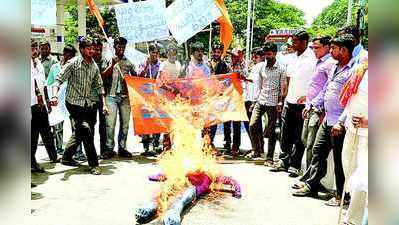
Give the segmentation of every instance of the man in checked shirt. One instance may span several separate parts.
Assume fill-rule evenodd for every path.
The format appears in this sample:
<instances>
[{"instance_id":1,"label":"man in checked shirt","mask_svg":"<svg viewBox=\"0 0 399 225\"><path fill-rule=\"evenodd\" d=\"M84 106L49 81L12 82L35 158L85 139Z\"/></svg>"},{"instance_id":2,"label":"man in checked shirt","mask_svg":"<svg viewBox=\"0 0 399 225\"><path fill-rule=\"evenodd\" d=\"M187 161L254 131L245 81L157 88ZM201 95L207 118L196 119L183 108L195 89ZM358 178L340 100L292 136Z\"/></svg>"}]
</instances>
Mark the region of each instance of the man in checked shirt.
<instances>
[{"instance_id":1,"label":"man in checked shirt","mask_svg":"<svg viewBox=\"0 0 399 225\"><path fill-rule=\"evenodd\" d=\"M72 135L66 146L64 154L62 158L62 164L70 166L79 166L79 163L72 158L76 151L78 146L83 142L84 147L88 160L90 171L93 175L100 175L101 173L99 166L96 149L94 143L94 135L93 130L96 120L96 114L99 97L104 101L104 88L99 69L93 59L93 47L92 42L89 38L82 37L79 42L79 49L81 56L76 57L68 62L62 69L61 73L57 76L53 90L53 96L51 100L52 105L56 106L58 103L58 93L60 85L65 82L68 82L66 94L66 106L75 125L75 130ZM108 114L108 109L105 104L103 108L103 113Z\"/></svg>"}]
</instances>

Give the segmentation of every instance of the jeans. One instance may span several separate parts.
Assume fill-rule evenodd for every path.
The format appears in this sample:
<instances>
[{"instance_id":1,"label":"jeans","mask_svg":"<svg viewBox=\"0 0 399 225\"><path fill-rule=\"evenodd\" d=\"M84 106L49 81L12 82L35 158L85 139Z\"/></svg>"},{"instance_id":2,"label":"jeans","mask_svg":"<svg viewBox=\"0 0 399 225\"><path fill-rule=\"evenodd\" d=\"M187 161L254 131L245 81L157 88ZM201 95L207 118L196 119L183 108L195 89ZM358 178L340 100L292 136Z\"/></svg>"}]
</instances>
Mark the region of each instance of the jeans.
<instances>
[{"instance_id":1,"label":"jeans","mask_svg":"<svg viewBox=\"0 0 399 225\"><path fill-rule=\"evenodd\" d=\"M66 102L66 106L69 112L75 128L65 148L63 159L71 160L77 149L79 145L83 142L84 147L88 161L89 166L92 167L99 166L98 161L97 154L94 143L94 134L93 129L95 125L96 121L97 104L91 106L87 106L83 107Z\"/></svg>"},{"instance_id":2,"label":"jeans","mask_svg":"<svg viewBox=\"0 0 399 225\"><path fill-rule=\"evenodd\" d=\"M266 112L267 122L265 128L265 132L268 138L268 152L266 158L273 160L274 153L277 137L275 132L275 128L277 116L277 111L275 106L268 106L257 103L253 109L253 113L250 120L249 126L252 146L254 151L259 154L264 152L263 145L264 147L264 132L262 132L262 117Z\"/></svg>"},{"instance_id":3,"label":"jeans","mask_svg":"<svg viewBox=\"0 0 399 225\"><path fill-rule=\"evenodd\" d=\"M50 160L57 160L57 154L55 148L54 141L50 126L48 120L48 114L47 110L45 106L36 104L36 105L31 106L31 112L32 116L31 123L31 167L37 167L38 165L36 160L35 155L37 149L39 134L41 135L46 150L49 156Z\"/></svg>"},{"instance_id":4,"label":"jeans","mask_svg":"<svg viewBox=\"0 0 399 225\"><path fill-rule=\"evenodd\" d=\"M114 144L115 128L117 115L119 114L119 123L118 146L118 150L126 150L126 144L129 127L130 115L130 111L131 111L129 99L128 97L116 96L106 96L106 103L109 110L109 114L106 118L106 147L108 151L114 151L115 142Z\"/></svg>"},{"instance_id":5,"label":"jeans","mask_svg":"<svg viewBox=\"0 0 399 225\"><path fill-rule=\"evenodd\" d=\"M304 109L304 105L300 104L293 104L287 103L283 110L282 117L281 152L279 159L283 162L283 166L287 168L291 166L299 170L301 167L301 163L304 152L304 146L301 139L302 128L303 126L302 110Z\"/></svg>"},{"instance_id":6,"label":"jeans","mask_svg":"<svg viewBox=\"0 0 399 225\"><path fill-rule=\"evenodd\" d=\"M320 125L319 118L319 116L312 108L309 112L308 117L304 120L301 139L305 147L306 157L306 168L309 168L312 157L312 150L318 129Z\"/></svg>"},{"instance_id":7,"label":"jeans","mask_svg":"<svg viewBox=\"0 0 399 225\"><path fill-rule=\"evenodd\" d=\"M320 184L320 180L326 175L327 171L327 160L329 154L332 148L333 150L334 166L335 178L337 190L337 195L341 196L343 189L345 178L343 169L342 165L342 161L341 157L343 144L345 134L341 134L337 136L334 136L331 134L332 126L327 126L326 118L321 125L317 133L316 139L313 148L313 155L310 166L307 170L304 176L307 176L308 178L305 182L310 189L315 192L319 190Z\"/></svg>"}]
</instances>

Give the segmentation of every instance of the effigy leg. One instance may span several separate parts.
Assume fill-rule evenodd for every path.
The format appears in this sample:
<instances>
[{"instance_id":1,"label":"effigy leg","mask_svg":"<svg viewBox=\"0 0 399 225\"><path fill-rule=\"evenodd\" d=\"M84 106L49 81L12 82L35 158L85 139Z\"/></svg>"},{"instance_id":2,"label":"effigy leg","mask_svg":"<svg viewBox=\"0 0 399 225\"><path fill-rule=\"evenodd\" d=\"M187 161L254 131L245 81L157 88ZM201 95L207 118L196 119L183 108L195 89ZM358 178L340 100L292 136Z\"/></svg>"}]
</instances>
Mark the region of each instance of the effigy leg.
<instances>
[{"instance_id":1,"label":"effigy leg","mask_svg":"<svg viewBox=\"0 0 399 225\"><path fill-rule=\"evenodd\" d=\"M177 197L175 201L172 205L169 210L165 213L163 221L164 225L180 225L181 223L181 214L184 208L193 201L196 197L196 189L194 186L190 186L179 196Z\"/></svg>"},{"instance_id":2,"label":"effigy leg","mask_svg":"<svg viewBox=\"0 0 399 225\"><path fill-rule=\"evenodd\" d=\"M233 193L233 197L240 198L241 198L242 194L241 193L241 188L238 182L233 178L231 177L221 176L216 178L216 183L221 183L227 185L231 185L234 191Z\"/></svg>"},{"instance_id":3,"label":"effigy leg","mask_svg":"<svg viewBox=\"0 0 399 225\"><path fill-rule=\"evenodd\" d=\"M153 218L157 213L158 204L156 200L152 200L151 202L146 203L142 205L136 210L135 217L137 222L140 223L146 223L152 220Z\"/></svg>"}]
</instances>

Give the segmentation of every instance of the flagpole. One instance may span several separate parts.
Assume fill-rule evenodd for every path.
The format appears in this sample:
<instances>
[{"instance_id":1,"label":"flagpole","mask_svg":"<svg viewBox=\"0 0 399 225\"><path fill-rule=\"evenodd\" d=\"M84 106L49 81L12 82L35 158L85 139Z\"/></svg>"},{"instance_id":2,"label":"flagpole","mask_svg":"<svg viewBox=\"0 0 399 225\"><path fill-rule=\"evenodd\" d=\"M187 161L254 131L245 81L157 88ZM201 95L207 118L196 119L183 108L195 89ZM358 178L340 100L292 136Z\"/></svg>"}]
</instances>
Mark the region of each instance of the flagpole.
<instances>
[{"instance_id":1,"label":"flagpole","mask_svg":"<svg viewBox=\"0 0 399 225\"><path fill-rule=\"evenodd\" d=\"M252 15L252 19L251 34L250 50L250 52L252 52L253 46L253 41L254 31L253 33L254 28L255 12L256 4L256 0L254 0L253 4Z\"/></svg>"},{"instance_id":2,"label":"flagpole","mask_svg":"<svg viewBox=\"0 0 399 225\"><path fill-rule=\"evenodd\" d=\"M209 33L209 42L208 55L209 60L211 56L211 50L212 48L211 44L212 46L212 23L210 24Z\"/></svg>"},{"instance_id":3,"label":"flagpole","mask_svg":"<svg viewBox=\"0 0 399 225\"><path fill-rule=\"evenodd\" d=\"M248 0L247 20L246 38L246 61L247 61L246 65L248 66L248 63L250 59L250 54L249 50L250 46L250 34L251 16L251 5L252 1L250 0Z\"/></svg>"}]
</instances>

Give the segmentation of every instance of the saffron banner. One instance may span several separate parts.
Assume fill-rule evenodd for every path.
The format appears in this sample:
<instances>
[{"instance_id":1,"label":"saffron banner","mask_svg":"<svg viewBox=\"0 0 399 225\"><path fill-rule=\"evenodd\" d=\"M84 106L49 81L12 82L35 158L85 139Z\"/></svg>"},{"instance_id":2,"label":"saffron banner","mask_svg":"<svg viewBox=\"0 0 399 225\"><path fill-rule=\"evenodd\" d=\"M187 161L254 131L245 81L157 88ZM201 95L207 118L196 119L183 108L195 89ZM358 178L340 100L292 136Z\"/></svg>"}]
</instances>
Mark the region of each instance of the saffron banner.
<instances>
[{"instance_id":1,"label":"saffron banner","mask_svg":"<svg viewBox=\"0 0 399 225\"><path fill-rule=\"evenodd\" d=\"M178 108L180 100L190 105L190 109L193 113L193 117L197 117L202 120L201 126L206 127L228 121L248 121L243 98L242 93L241 81L237 73L214 76L209 78L187 79L180 79L162 84L152 79L128 76L125 76L128 88L135 135L163 133L168 133L173 119L179 116L174 113L175 108L165 106L173 104Z\"/></svg>"}]
</instances>

